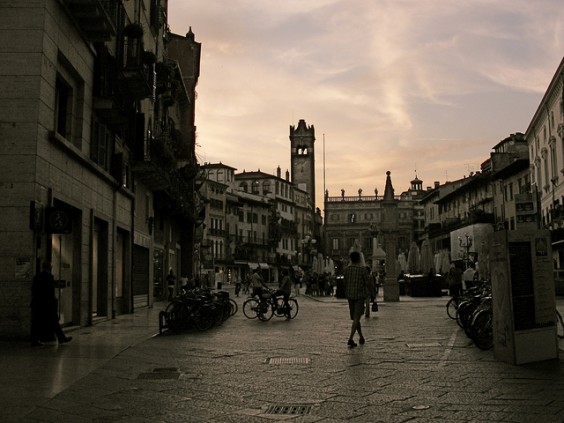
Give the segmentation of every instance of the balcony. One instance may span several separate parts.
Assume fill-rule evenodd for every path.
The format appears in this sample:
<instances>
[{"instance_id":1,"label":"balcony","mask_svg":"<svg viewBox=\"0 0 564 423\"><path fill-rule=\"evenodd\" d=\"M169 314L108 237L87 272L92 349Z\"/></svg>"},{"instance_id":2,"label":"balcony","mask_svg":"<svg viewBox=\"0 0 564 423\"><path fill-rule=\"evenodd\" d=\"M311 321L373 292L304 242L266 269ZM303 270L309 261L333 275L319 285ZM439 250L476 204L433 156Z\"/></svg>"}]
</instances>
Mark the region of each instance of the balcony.
<instances>
[{"instance_id":1,"label":"balcony","mask_svg":"<svg viewBox=\"0 0 564 423\"><path fill-rule=\"evenodd\" d=\"M118 8L123 6L119 2L112 0L61 0L75 21L78 27L90 42L102 42L109 41L116 36L117 31L118 13Z\"/></svg>"},{"instance_id":2,"label":"balcony","mask_svg":"<svg viewBox=\"0 0 564 423\"><path fill-rule=\"evenodd\" d=\"M119 78L124 87L133 100L139 100L153 96L153 82L155 78L154 65L156 58L155 54L149 51L144 50L142 37L143 35L143 28L138 24L130 24L125 27L123 32L124 36L121 47L122 66Z\"/></svg>"},{"instance_id":3,"label":"balcony","mask_svg":"<svg viewBox=\"0 0 564 423\"><path fill-rule=\"evenodd\" d=\"M137 156L135 161L133 162L132 169L135 173L138 179L152 191L161 191L167 189L171 184L171 173L175 168L175 161L173 153L163 141L162 139L157 139L153 137L148 137L144 142L143 154Z\"/></svg>"}]
</instances>

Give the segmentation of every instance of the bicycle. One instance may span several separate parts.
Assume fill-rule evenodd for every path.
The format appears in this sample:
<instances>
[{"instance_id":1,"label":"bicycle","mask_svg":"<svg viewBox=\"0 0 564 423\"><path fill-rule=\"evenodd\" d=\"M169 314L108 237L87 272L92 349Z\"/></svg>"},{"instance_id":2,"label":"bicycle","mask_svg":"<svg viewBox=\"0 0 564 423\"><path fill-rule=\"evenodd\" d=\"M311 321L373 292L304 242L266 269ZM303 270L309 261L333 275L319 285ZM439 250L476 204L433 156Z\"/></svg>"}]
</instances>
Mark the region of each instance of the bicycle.
<instances>
[{"instance_id":1,"label":"bicycle","mask_svg":"<svg viewBox=\"0 0 564 423\"><path fill-rule=\"evenodd\" d=\"M491 296L485 296L472 314L470 320L466 326L465 329L467 335L480 350L487 350L493 348L493 321L492 298Z\"/></svg>"},{"instance_id":2,"label":"bicycle","mask_svg":"<svg viewBox=\"0 0 564 423\"><path fill-rule=\"evenodd\" d=\"M209 289L203 288L197 288L188 290L182 290L179 296L173 299L164 310L159 313L159 333L162 334L164 329L169 329L175 331L195 328L200 331L207 330L214 326L222 324L225 320L234 314L237 310L237 304L229 298L229 294L223 291L212 293Z\"/></svg>"},{"instance_id":3,"label":"bicycle","mask_svg":"<svg viewBox=\"0 0 564 423\"><path fill-rule=\"evenodd\" d=\"M243 313L247 318L252 319L257 318L262 321L267 321L271 319L273 315L280 317L286 317L289 319L294 319L298 313L299 307L297 300L293 297L288 298L288 308L285 307L283 297L277 297L273 298L272 294L276 291L270 290L262 293L259 299L257 296L248 298L243 304Z\"/></svg>"}]
</instances>

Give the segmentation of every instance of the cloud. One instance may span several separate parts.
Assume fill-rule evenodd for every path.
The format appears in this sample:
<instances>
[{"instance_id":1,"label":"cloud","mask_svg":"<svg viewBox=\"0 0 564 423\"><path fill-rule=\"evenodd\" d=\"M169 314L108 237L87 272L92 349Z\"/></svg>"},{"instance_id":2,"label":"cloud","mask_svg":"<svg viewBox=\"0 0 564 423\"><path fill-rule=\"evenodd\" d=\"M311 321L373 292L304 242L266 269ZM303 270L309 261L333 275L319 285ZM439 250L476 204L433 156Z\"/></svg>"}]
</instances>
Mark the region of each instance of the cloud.
<instances>
[{"instance_id":1,"label":"cloud","mask_svg":"<svg viewBox=\"0 0 564 423\"><path fill-rule=\"evenodd\" d=\"M202 43L201 73L197 89L196 120L200 156L212 162L223 162L241 170L289 168L289 127L302 119L315 126L317 135L318 193L322 193L322 138L326 133L326 186L337 196L344 185L370 191L376 183L383 190L386 170L391 170L396 191L406 189L416 172L423 181L458 179L469 173L468 163L479 164L488 158L492 147L511 133L525 130L562 57L564 37L564 9L558 0L523 0L454 2L450 0L336 0L261 2L247 0L209 1L182 0L169 3L169 22L174 32L182 34L191 26L197 40Z\"/></svg>"}]
</instances>

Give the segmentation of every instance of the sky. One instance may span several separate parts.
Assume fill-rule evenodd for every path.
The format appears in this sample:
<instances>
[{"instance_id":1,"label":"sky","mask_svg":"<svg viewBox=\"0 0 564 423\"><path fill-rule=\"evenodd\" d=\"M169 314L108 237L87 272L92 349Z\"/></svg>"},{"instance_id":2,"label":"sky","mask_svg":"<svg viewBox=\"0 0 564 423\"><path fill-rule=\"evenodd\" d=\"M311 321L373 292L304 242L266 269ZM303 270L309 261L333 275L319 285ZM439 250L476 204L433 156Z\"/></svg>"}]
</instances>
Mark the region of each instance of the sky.
<instances>
[{"instance_id":1,"label":"sky","mask_svg":"<svg viewBox=\"0 0 564 423\"><path fill-rule=\"evenodd\" d=\"M525 132L564 55L564 8L561 0L250 0L169 0L168 17L171 32L184 36L191 29L202 48L196 105L197 153L199 163L224 163L240 171L260 171L275 175L278 165L284 174L290 167L290 125L297 126L300 119L315 127L316 204L323 212L323 193L326 188L330 196L357 195L360 188L364 195L383 194L387 170L390 171L396 195L406 190L416 175L423 183L424 188L463 178L478 170L496 144L514 132Z\"/></svg>"}]
</instances>

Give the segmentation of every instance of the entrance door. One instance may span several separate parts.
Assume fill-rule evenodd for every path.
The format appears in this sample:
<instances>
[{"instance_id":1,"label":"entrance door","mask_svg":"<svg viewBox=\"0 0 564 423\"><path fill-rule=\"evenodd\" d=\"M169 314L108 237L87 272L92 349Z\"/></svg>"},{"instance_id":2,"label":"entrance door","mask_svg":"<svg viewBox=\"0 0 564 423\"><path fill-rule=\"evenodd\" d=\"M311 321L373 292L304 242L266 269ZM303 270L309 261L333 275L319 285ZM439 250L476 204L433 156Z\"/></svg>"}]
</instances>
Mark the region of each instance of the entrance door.
<instances>
[{"instance_id":1,"label":"entrance door","mask_svg":"<svg viewBox=\"0 0 564 423\"><path fill-rule=\"evenodd\" d=\"M73 238L72 234L54 234L51 239L52 251L52 272L57 284L56 294L58 299L58 307L59 321L61 325L71 325L73 318L73 310L72 295L73 289L72 285L73 255Z\"/></svg>"},{"instance_id":2,"label":"entrance door","mask_svg":"<svg viewBox=\"0 0 564 423\"><path fill-rule=\"evenodd\" d=\"M133 261L133 269L132 278L134 302L134 308L139 307L147 306L149 301L149 269L150 265L149 258L149 249L134 244L132 257Z\"/></svg>"},{"instance_id":3,"label":"entrance door","mask_svg":"<svg viewBox=\"0 0 564 423\"><path fill-rule=\"evenodd\" d=\"M115 312L118 314L123 314L126 310L126 306L124 296L124 248L125 244L124 235L119 229L116 233L115 252L115 262L114 260L115 270L114 292L115 300Z\"/></svg>"},{"instance_id":4,"label":"entrance door","mask_svg":"<svg viewBox=\"0 0 564 423\"><path fill-rule=\"evenodd\" d=\"M92 276L91 299L91 309L93 317L108 315L108 267L107 244L107 223L97 220L94 223L93 238Z\"/></svg>"}]
</instances>

